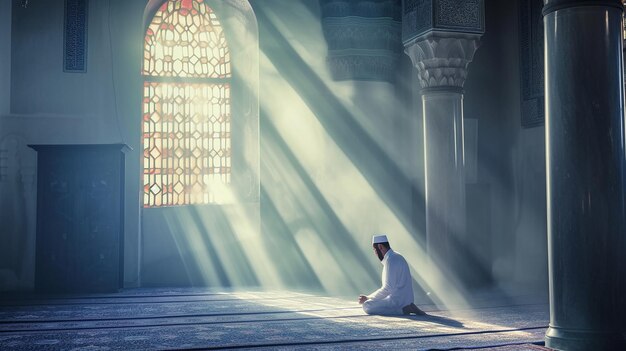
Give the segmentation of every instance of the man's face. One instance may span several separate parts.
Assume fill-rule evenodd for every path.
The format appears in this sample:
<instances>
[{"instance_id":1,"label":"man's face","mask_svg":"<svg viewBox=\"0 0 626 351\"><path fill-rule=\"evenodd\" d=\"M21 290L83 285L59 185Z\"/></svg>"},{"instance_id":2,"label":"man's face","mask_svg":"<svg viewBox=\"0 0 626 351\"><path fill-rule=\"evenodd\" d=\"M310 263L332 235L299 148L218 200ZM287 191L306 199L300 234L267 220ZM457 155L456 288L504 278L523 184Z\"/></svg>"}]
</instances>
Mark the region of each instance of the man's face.
<instances>
[{"instance_id":1,"label":"man's face","mask_svg":"<svg viewBox=\"0 0 626 351\"><path fill-rule=\"evenodd\" d=\"M379 259L381 261L383 260L384 256L381 251L379 247L381 245L377 244L373 244L373 250L376 255Z\"/></svg>"}]
</instances>

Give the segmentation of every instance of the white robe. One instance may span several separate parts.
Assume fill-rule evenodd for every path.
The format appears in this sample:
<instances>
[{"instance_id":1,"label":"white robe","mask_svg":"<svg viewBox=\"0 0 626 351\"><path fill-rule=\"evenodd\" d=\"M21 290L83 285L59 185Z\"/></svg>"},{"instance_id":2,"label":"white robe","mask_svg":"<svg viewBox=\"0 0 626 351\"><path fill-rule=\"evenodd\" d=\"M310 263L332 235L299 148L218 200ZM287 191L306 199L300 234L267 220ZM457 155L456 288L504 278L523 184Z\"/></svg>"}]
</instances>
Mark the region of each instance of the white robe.
<instances>
[{"instance_id":1,"label":"white robe","mask_svg":"<svg viewBox=\"0 0 626 351\"><path fill-rule=\"evenodd\" d=\"M390 249L385 255L382 261L383 266L382 277L382 287L369 295L368 300L363 303L363 309L367 314L390 315L395 315L402 314L402 308L413 303L413 298L412 280L409 267L403 256Z\"/></svg>"}]
</instances>

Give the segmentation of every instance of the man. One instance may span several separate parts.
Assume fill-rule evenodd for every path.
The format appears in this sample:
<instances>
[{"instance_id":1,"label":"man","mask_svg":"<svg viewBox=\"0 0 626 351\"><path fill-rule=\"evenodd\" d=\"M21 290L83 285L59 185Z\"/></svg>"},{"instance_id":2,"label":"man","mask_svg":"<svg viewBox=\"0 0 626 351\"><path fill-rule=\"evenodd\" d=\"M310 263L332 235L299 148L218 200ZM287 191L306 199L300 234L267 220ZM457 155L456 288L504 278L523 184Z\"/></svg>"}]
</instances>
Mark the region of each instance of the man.
<instances>
[{"instance_id":1,"label":"man","mask_svg":"<svg viewBox=\"0 0 626 351\"><path fill-rule=\"evenodd\" d=\"M413 297L412 280L408 264L402 256L391 249L386 235L375 235L372 239L372 243L374 251L383 265L382 278L382 287L374 292L367 296L363 295L359 295L359 303L363 305L364 312L368 314L385 315L415 314L418 315L424 315L426 314L413 303Z\"/></svg>"}]
</instances>

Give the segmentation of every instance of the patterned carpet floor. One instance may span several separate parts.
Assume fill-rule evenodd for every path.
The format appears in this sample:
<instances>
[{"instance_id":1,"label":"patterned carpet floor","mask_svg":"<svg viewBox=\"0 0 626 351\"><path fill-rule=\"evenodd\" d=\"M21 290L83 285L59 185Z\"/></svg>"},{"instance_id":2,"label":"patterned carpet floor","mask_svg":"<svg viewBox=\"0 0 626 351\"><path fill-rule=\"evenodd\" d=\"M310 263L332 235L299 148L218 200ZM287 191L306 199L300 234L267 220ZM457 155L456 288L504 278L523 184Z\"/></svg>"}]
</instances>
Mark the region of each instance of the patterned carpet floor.
<instances>
[{"instance_id":1,"label":"patterned carpet floor","mask_svg":"<svg viewBox=\"0 0 626 351\"><path fill-rule=\"evenodd\" d=\"M547 303L506 304L488 303L474 304L474 308L438 310L433 306L420 305L429 315L417 317L389 317L365 315L356 301L286 291L264 292L216 292L204 289L136 289L113 294L49 298L18 298L4 297L0 302L0 350L171 350L175 349L200 350L227 349L320 350L410 349L415 350L492 349L497 350L540 350L549 317Z\"/></svg>"}]
</instances>

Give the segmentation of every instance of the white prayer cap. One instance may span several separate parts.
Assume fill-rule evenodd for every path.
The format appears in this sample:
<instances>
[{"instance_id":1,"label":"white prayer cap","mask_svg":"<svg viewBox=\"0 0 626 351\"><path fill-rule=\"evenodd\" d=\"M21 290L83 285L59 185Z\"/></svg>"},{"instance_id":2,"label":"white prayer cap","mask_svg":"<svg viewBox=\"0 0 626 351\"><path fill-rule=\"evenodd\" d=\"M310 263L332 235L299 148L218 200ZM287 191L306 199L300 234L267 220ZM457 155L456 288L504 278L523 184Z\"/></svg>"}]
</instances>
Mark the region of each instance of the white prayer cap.
<instances>
[{"instance_id":1,"label":"white prayer cap","mask_svg":"<svg viewBox=\"0 0 626 351\"><path fill-rule=\"evenodd\" d=\"M388 240L386 235L374 235L372 238L372 244L376 244L388 242Z\"/></svg>"}]
</instances>

